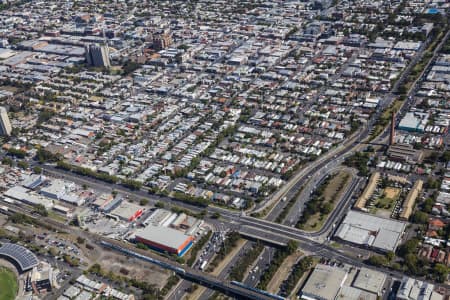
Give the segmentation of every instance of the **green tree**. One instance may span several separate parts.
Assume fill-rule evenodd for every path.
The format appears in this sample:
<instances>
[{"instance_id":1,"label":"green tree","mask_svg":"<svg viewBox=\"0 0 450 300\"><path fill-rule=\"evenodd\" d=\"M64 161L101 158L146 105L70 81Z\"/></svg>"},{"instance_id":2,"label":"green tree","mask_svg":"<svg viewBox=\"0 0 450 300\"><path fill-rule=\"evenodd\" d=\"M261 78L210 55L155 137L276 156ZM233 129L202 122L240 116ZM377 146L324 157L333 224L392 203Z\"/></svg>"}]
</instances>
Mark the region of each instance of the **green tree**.
<instances>
[{"instance_id":1,"label":"green tree","mask_svg":"<svg viewBox=\"0 0 450 300\"><path fill-rule=\"evenodd\" d=\"M37 123L39 125L48 121L55 115L55 112L50 110L44 110L39 113Z\"/></svg>"},{"instance_id":2,"label":"green tree","mask_svg":"<svg viewBox=\"0 0 450 300\"><path fill-rule=\"evenodd\" d=\"M287 250L289 254L291 254L295 252L298 248L298 244L297 242L293 240L289 240L289 242L287 244Z\"/></svg>"},{"instance_id":3,"label":"green tree","mask_svg":"<svg viewBox=\"0 0 450 300\"><path fill-rule=\"evenodd\" d=\"M326 215L330 213L333 209L333 205L329 202L327 202L322 205L320 210L322 214Z\"/></svg>"},{"instance_id":4,"label":"green tree","mask_svg":"<svg viewBox=\"0 0 450 300\"><path fill-rule=\"evenodd\" d=\"M390 262L395 258L395 253L392 251L388 251L385 256L386 256L387 261Z\"/></svg>"},{"instance_id":5,"label":"green tree","mask_svg":"<svg viewBox=\"0 0 450 300\"><path fill-rule=\"evenodd\" d=\"M136 247L139 249L148 250L148 247L144 244L140 242L136 244Z\"/></svg>"},{"instance_id":6,"label":"green tree","mask_svg":"<svg viewBox=\"0 0 450 300\"><path fill-rule=\"evenodd\" d=\"M387 264L387 261L385 257L380 255L372 255L368 260L367 262L372 265L375 266L383 266Z\"/></svg>"},{"instance_id":7,"label":"green tree","mask_svg":"<svg viewBox=\"0 0 450 300\"><path fill-rule=\"evenodd\" d=\"M35 159L42 163L47 162L55 162L61 159L59 154L54 154L51 152L40 147L38 150L37 150Z\"/></svg>"},{"instance_id":8,"label":"green tree","mask_svg":"<svg viewBox=\"0 0 450 300\"><path fill-rule=\"evenodd\" d=\"M415 253L419 244L420 241L416 238L414 238L407 241L402 245L398 248L397 254L401 257L405 257L406 255L411 253Z\"/></svg>"},{"instance_id":9,"label":"green tree","mask_svg":"<svg viewBox=\"0 0 450 300\"><path fill-rule=\"evenodd\" d=\"M410 273L415 275L419 273L419 270L418 259L416 255L417 254L410 253L405 256L404 261L407 268Z\"/></svg>"},{"instance_id":10,"label":"green tree","mask_svg":"<svg viewBox=\"0 0 450 300\"><path fill-rule=\"evenodd\" d=\"M35 206L33 211L38 214L44 217L47 217L48 216L48 212L44 205L40 204L39 204Z\"/></svg>"},{"instance_id":11,"label":"green tree","mask_svg":"<svg viewBox=\"0 0 450 300\"><path fill-rule=\"evenodd\" d=\"M162 201L158 201L155 205L156 208L164 208L165 206L165 205Z\"/></svg>"},{"instance_id":12,"label":"green tree","mask_svg":"<svg viewBox=\"0 0 450 300\"><path fill-rule=\"evenodd\" d=\"M33 172L37 174L43 173L42 172L42 168L39 166L35 166L34 168L33 166Z\"/></svg>"},{"instance_id":13,"label":"green tree","mask_svg":"<svg viewBox=\"0 0 450 300\"><path fill-rule=\"evenodd\" d=\"M446 162L446 163L450 161L450 151L448 150L447 150L443 152L440 159L444 162Z\"/></svg>"},{"instance_id":14,"label":"green tree","mask_svg":"<svg viewBox=\"0 0 450 300\"><path fill-rule=\"evenodd\" d=\"M448 267L443 264L437 263L433 268L433 270L432 270L435 277L438 282L442 283L446 281L448 274Z\"/></svg>"},{"instance_id":15,"label":"green tree","mask_svg":"<svg viewBox=\"0 0 450 300\"><path fill-rule=\"evenodd\" d=\"M30 166L29 165L27 161L24 161L22 160L17 163L18 167L20 167L20 168L25 170L26 169Z\"/></svg>"},{"instance_id":16,"label":"green tree","mask_svg":"<svg viewBox=\"0 0 450 300\"><path fill-rule=\"evenodd\" d=\"M12 166L13 162L13 160L11 158L7 157L3 157L2 162L3 165L7 165Z\"/></svg>"},{"instance_id":17,"label":"green tree","mask_svg":"<svg viewBox=\"0 0 450 300\"><path fill-rule=\"evenodd\" d=\"M13 156L21 159L25 158L26 154L26 151L19 149L17 149L12 147L7 150L7 153Z\"/></svg>"},{"instance_id":18,"label":"green tree","mask_svg":"<svg viewBox=\"0 0 450 300\"><path fill-rule=\"evenodd\" d=\"M424 212L420 211L417 211L412 215L411 220L412 222L418 224L427 224L428 222L428 214Z\"/></svg>"}]
</instances>

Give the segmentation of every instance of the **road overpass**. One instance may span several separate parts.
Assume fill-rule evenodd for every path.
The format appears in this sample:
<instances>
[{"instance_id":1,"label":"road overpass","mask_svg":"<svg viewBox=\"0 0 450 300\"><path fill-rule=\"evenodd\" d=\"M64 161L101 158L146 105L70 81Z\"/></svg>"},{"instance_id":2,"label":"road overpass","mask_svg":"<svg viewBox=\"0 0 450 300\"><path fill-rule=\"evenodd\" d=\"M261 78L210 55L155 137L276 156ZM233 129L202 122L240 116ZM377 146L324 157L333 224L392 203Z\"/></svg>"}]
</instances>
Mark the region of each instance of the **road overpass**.
<instances>
[{"instance_id":1,"label":"road overpass","mask_svg":"<svg viewBox=\"0 0 450 300\"><path fill-rule=\"evenodd\" d=\"M271 245L273 245L279 247L287 246L289 239L281 236L276 236L269 234L265 231L257 229L257 228L245 225L239 227L238 231L242 236L246 237L251 240L259 240Z\"/></svg>"}]
</instances>

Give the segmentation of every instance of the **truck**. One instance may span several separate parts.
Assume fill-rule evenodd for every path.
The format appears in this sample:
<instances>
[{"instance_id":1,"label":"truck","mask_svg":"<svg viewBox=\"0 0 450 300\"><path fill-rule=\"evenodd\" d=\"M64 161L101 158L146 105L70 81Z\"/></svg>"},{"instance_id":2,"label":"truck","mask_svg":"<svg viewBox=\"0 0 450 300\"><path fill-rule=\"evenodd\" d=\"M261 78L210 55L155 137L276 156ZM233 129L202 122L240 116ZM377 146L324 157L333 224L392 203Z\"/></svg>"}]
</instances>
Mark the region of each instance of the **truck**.
<instances>
[{"instance_id":1,"label":"truck","mask_svg":"<svg viewBox=\"0 0 450 300\"><path fill-rule=\"evenodd\" d=\"M200 267L201 268L199 269L203 271L205 268L208 262L209 261L205 260L201 263Z\"/></svg>"}]
</instances>

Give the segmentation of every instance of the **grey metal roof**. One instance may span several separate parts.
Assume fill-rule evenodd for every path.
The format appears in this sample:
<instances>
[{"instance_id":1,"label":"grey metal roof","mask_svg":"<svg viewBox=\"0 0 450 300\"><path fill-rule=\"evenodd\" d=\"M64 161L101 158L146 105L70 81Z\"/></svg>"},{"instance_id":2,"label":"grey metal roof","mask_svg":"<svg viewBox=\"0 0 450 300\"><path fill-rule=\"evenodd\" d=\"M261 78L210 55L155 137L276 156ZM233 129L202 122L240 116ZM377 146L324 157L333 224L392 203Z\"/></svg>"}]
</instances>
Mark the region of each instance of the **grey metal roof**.
<instances>
[{"instance_id":1,"label":"grey metal roof","mask_svg":"<svg viewBox=\"0 0 450 300\"><path fill-rule=\"evenodd\" d=\"M4 256L8 257L16 262L20 267L22 271L26 271L38 265L39 262L35 254L34 254L29 250L22 246L16 244L8 243L4 243L0 248L0 256Z\"/></svg>"}]
</instances>

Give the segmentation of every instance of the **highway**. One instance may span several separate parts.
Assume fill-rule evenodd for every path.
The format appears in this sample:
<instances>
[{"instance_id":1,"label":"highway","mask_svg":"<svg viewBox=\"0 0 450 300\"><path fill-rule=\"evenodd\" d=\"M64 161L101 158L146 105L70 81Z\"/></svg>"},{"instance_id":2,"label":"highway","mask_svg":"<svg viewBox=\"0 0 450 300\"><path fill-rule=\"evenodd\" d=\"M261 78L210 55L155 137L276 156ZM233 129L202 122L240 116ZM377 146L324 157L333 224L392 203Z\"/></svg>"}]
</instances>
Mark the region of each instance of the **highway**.
<instances>
[{"instance_id":1,"label":"highway","mask_svg":"<svg viewBox=\"0 0 450 300\"><path fill-rule=\"evenodd\" d=\"M268 265L270 265L272 259L275 252L275 248L267 246L265 246L261 254L257 259L251 269L250 272L246 278L245 277L244 283L251 286L256 287L260 280L260 278L262 274L265 270Z\"/></svg>"},{"instance_id":2,"label":"highway","mask_svg":"<svg viewBox=\"0 0 450 300\"><path fill-rule=\"evenodd\" d=\"M217 276L219 279L224 281L228 279L228 275L231 269L236 265L238 261L246 251L247 251L252 247L253 247L254 243L247 241L238 252L235 256L233 256L229 262L222 270L218 276ZM214 290L210 289L206 289L201 295L198 299L201 300L207 300L211 298L214 293Z\"/></svg>"}]
</instances>

